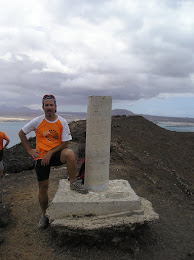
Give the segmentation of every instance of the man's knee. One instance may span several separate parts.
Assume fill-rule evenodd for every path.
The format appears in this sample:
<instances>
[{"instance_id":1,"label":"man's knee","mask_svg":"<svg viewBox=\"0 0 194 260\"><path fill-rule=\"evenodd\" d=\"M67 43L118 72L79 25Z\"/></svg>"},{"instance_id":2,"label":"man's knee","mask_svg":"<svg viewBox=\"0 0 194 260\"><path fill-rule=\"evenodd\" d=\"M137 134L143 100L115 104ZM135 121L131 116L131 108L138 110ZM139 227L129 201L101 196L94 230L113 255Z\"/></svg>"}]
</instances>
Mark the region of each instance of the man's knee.
<instances>
[{"instance_id":1,"label":"man's knee","mask_svg":"<svg viewBox=\"0 0 194 260\"><path fill-rule=\"evenodd\" d=\"M73 150L69 149L63 149L61 152L61 154L60 159L62 163L65 163L69 161L76 161L76 158L74 153Z\"/></svg>"}]
</instances>

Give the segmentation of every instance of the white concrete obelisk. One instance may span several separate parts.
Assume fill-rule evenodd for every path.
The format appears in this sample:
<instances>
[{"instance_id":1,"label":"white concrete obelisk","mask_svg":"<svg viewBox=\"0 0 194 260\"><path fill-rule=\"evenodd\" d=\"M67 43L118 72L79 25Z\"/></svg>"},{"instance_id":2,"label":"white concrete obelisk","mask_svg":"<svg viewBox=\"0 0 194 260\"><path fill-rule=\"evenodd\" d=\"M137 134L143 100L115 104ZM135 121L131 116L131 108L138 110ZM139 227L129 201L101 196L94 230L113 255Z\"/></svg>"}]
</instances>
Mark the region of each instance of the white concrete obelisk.
<instances>
[{"instance_id":1,"label":"white concrete obelisk","mask_svg":"<svg viewBox=\"0 0 194 260\"><path fill-rule=\"evenodd\" d=\"M86 128L86 137L85 174L84 186L90 191L103 191L108 189L109 185L109 175L110 153L111 125L112 105L112 97L108 96L89 96L88 99L87 115Z\"/></svg>"},{"instance_id":2,"label":"white concrete obelisk","mask_svg":"<svg viewBox=\"0 0 194 260\"><path fill-rule=\"evenodd\" d=\"M141 224L159 218L158 214L154 212L150 202L142 198L138 197L126 180L109 180L110 147L111 129L111 107L112 101L111 97L103 96L90 96L88 99L88 108L86 134L86 158L85 177L84 184L90 192L86 194L82 194L70 189L69 182L67 179L60 180L59 187L57 192L51 204L47 210L47 214L52 227L61 233L68 232L72 233L86 231L95 235L95 232L104 228L109 228L116 226L115 228L128 226L133 229L135 223Z\"/></svg>"}]
</instances>

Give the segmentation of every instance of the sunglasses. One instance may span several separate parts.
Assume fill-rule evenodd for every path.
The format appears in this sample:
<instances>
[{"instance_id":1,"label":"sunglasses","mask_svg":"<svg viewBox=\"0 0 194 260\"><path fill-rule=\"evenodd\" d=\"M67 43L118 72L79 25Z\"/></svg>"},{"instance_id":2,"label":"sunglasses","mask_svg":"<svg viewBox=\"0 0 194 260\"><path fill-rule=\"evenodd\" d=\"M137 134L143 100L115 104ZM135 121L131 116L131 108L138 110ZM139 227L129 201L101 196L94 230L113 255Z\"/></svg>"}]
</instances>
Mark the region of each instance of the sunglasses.
<instances>
[{"instance_id":1,"label":"sunglasses","mask_svg":"<svg viewBox=\"0 0 194 260\"><path fill-rule=\"evenodd\" d=\"M55 96L53 95L44 95L42 99L42 103L43 103L45 99L52 99L56 102Z\"/></svg>"}]
</instances>

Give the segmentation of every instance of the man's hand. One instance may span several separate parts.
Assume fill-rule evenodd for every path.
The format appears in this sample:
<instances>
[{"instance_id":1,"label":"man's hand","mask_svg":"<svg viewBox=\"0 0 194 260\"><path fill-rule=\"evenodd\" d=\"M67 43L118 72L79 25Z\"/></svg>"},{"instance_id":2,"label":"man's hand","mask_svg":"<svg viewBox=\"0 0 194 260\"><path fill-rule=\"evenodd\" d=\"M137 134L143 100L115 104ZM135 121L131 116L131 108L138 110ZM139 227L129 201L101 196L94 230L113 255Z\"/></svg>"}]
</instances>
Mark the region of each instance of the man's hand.
<instances>
[{"instance_id":1,"label":"man's hand","mask_svg":"<svg viewBox=\"0 0 194 260\"><path fill-rule=\"evenodd\" d=\"M35 159L39 158L40 154L40 152L39 152L35 149L31 149L28 151L29 155L31 155L33 159Z\"/></svg>"},{"instance_id":2,"label":"man's hand","mask_svg":"<svg viewBox=\"0 0 194 260\"><path fill-rule=\"evenodd\" d=\"M48 151L44 156L42 160L41 161L41 165L45 166L48 165L49 165L50 160L52 156L52 152L50 151Z\"/></svg>"}]
</instances>

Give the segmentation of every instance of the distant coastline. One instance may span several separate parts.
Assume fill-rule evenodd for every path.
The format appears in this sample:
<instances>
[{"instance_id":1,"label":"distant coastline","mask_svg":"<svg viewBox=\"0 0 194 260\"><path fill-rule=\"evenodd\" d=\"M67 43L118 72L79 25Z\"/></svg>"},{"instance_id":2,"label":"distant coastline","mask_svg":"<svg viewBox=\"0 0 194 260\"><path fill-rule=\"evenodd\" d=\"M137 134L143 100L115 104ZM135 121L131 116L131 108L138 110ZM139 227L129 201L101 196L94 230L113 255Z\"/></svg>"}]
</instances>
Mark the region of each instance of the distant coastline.
<instances>
[{"instance_id":1,"label":"distant coastline","mask_svg":"<svg viewBox=\"0 0 194 260\"><path fill-rule=\"evenodd\" d=\"M19 116L21 117L17 116L0 116L0 122L14 122L25 121L29 121L38 116L41 116L39 115L35 115L31 116ZM61 116L65 119L66 119L69 124L71 121L75 121L84 120L86 119L86 116L82 116L78 114L77 116L76 114L74 115L70 114L56 113Z\"/></svg>"},{"instance_id":2,"label":"distant coastline","mask_svg":"<svg viewBox=\"0 0 194 260\"><path fill-rule=\"evenodd\" d=\"M184 127L182 126L189 127L194 127L194 122L174 121L161 120L155 121L157 120L152 120L152 118L146 118L150 121L151 121L156 124L160 126L173 127ZM29 121L33 119L33 118L37 116L37 115L33 116L24 116L20 117L14 116L11 117L7 116L0 116L0 122L14 122L25 121ZM66 119L68 123L72 122L73 121L85 120L87 118L83 116L84 117L74 115L74 116L67 114L58 114L60 115Z\"/></svg>"},{"instance_id":3,"label":"distant coastline","mask_svg":"<svg viewBox=\"0 0 194 260\"><path fill-rule=\"evenodd\" d=\"M2 122L17 121L26 121L31 120L31 117L21 118L23 117L2 117L1 115L0 120Z\"/></svg>"},{"instance_id":4,"label":"distant coastline","mask_svg":"<svg viewBox=\"0 0 194 260\"><path fill-rule=\"evenodd\" d=\"M157 122L158 125L169 126L178 126L176 127L181 126L192 126L190 127L194 126L194 123L186 122L179 122L165 121L161 121Z\"/></svg>"},{"instance_id":5,"label":"distant coastline","mask_svg":"<svg viewBox=\"0 0 194 260\"><path fill-rule=\"evenodd\" d=\"M136 114L128 110L124 109L113 109L112 112L112 116L141 116L154 123L159 124L167 124L171 127L173 123L176 123L176 125L185 126L193 126L194 122L194 118L184 117L161 116L154 115ZM13 107L0 105L0 122L17 121L27 121L32 119L35 117L42 115L44 113L40 108L39 110L31 109L27 107ZM87 117L87 112L67 112L57 111L57 114L60 115L65 118L68 122L81 120L85 120ZM192 123L191 125L189 124Z\"/></svg>"}]
</instances>

